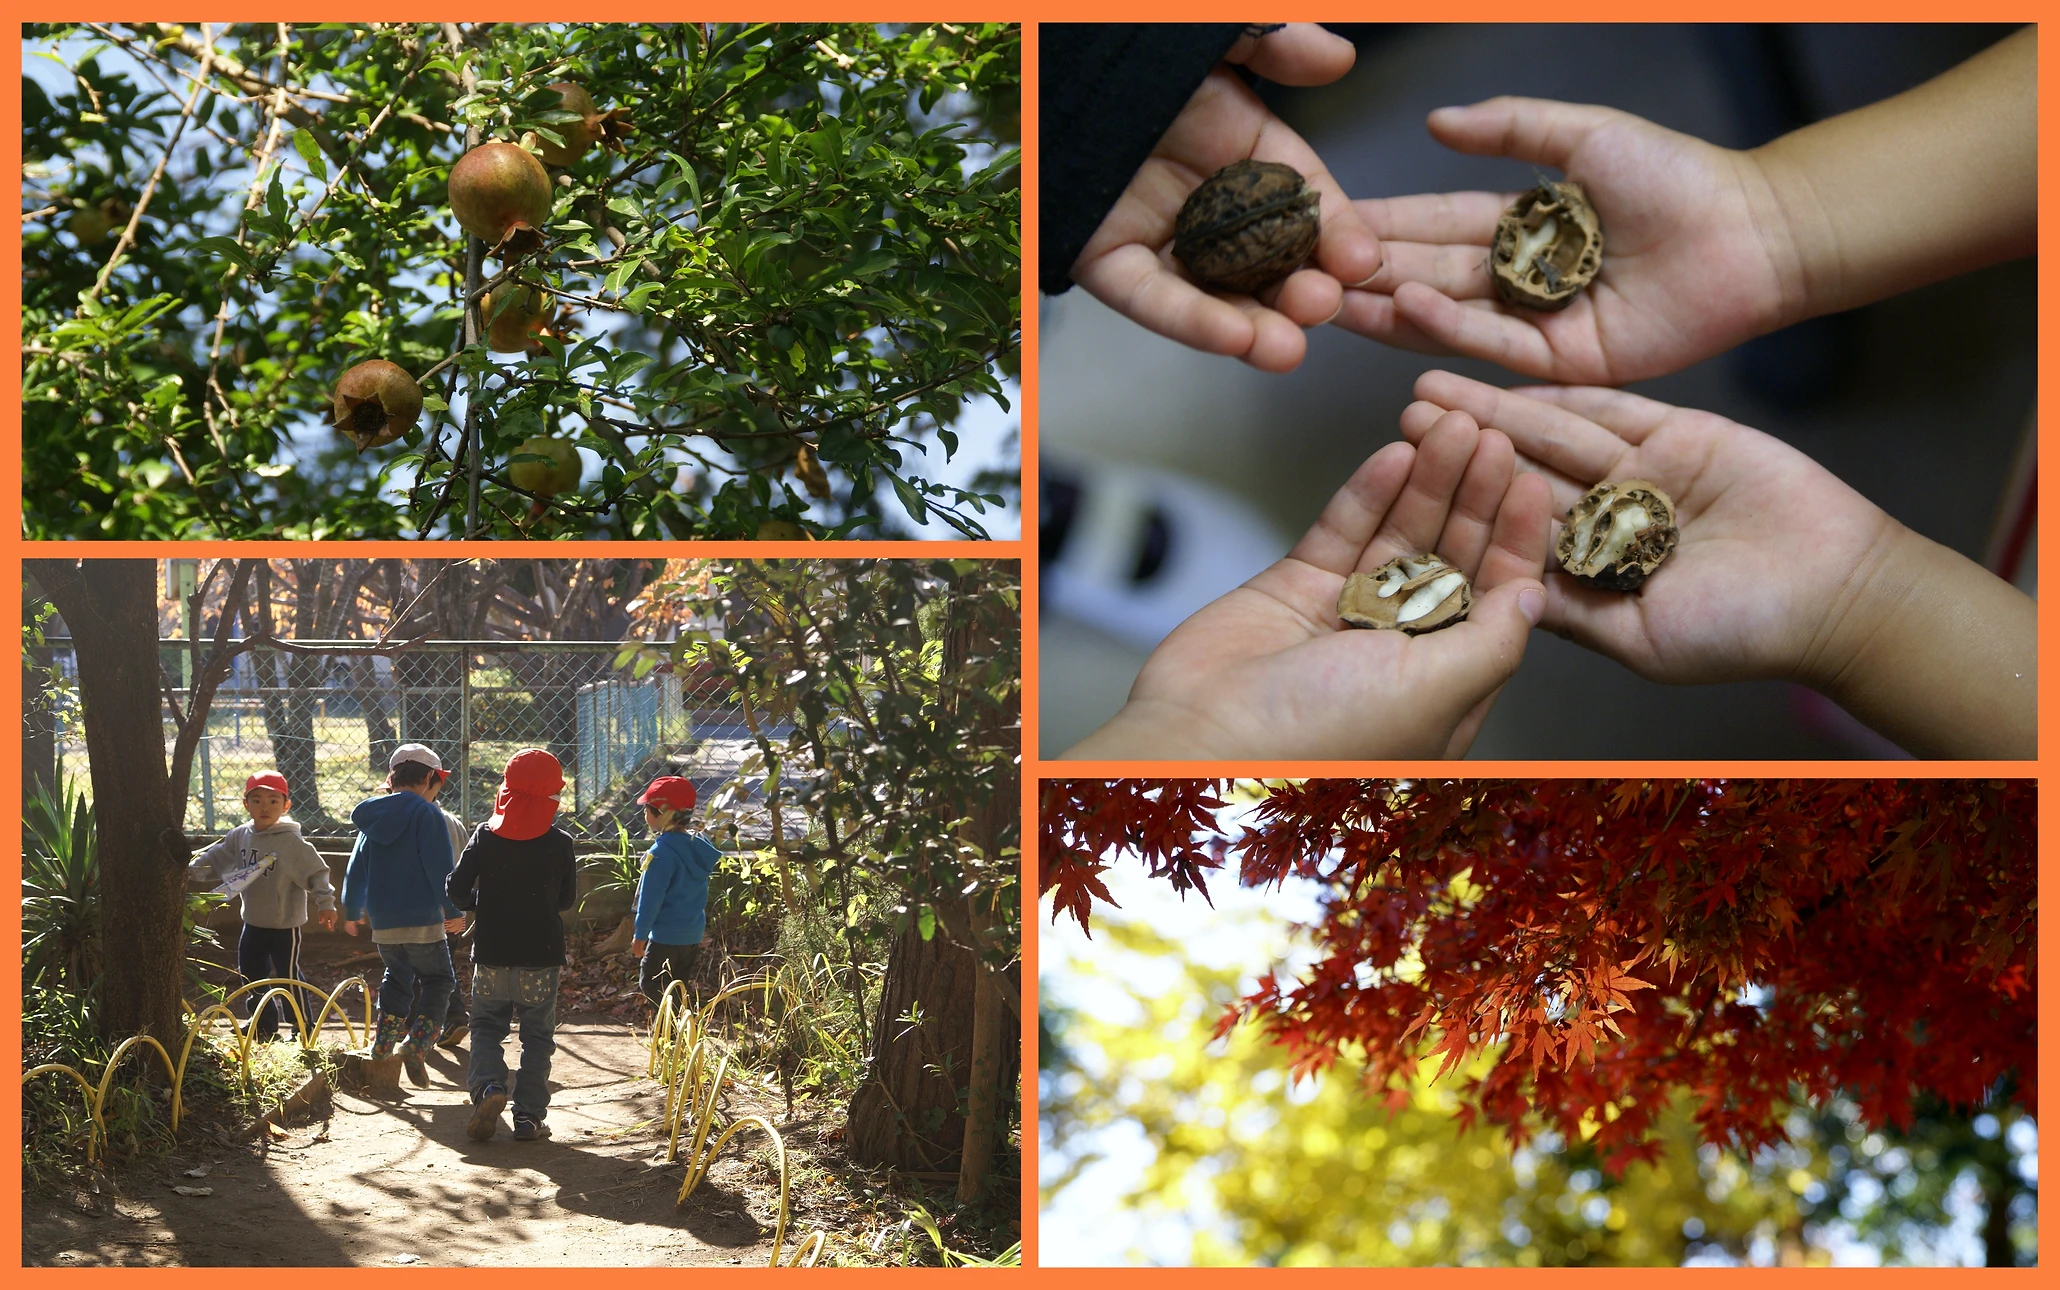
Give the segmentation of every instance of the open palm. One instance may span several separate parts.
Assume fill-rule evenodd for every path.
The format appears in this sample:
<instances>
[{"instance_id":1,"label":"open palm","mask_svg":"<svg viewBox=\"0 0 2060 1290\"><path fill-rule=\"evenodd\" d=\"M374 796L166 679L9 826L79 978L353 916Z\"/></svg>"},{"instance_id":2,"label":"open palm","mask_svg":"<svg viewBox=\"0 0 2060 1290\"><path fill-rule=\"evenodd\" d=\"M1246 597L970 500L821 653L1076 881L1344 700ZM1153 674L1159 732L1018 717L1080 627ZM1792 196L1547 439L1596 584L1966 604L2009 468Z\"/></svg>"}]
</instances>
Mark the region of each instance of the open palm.
<instances>
[{"instance_id":1,"label":"open palm","mask_svg":"<svg viewBox=\"0 0 2060 1290\"><path fill-rule=\"evenodd\" d=\"M1564 515L1587 488L1604 479L1644 478L1666 490L1676 503L1680 544L1636 594L1597 591L1556 570L1547 576L1548 603L1543 625L1656 680L1678 684L1775 677L1815 680L1820 659L1873 558L1898 527L1890 517L1799 451L1761 432L1712 414L1675 407L1613 389L1548 386L1509 392L1443 371L1422 376L1402 421L1405 437L1417 441L1451 410L1465 410L1482 425L1499 429L1550 483L1554 513Z\"/></svg>"},{"instance_id":2,"label":"open palm","mask_svg":"<svg viewBox=\"0 0 2060 1290\"><path fill-rule=\"evenodd\" d=\"M1494 694L1519 663L1531 623L1519 599L1526 589L1536 598L1549 524L1549 491L1536 479L1512 480L1516 456L1507 438L1458 413L1425 427L1420 447L1391 443L1366 462L1287 557L1184 622L1154 653L1133 688L1130 709L1155 714L1161 727L1189 730L1193 739L1165 756L1313 759L1461 755L1469 746ZM1436 551L1473 580L1477 600L1467 621L1423 636L1343 628L1334 610L1345 579L1403 554Z\"/></svg>"},{"instance_id":3,"label":"open palm","mask_svg":"<svg viewBox=\"0 0 2060 1290\"><path fill-rule=\"evenodd\" d=\"M1474 192L1358 201L1360 216L1383 241L1383 269L1365 289L1349 291L1335 324L1401 348L1487 359L1527 376L1575 384L1620 384L1676 371L1793 320L1801 308L1802 286L1771 191L1752 156L1711 145L1614 109L1505 97L1468 107L1440 109L1429 118L1433 136L1462 153L1511 157L1559 169L1583 185L1602 222L1605 250L1598 278L1563 311L1543 312L1503 305L1493 293L1487 261L1497 221L1515 195Z\"/></svg>"},{"instance_id":4,"label":"open palm","mask_svg":"<svg viewBox=\"0 0 2060 1290\"><path fill-rule=\"evenodd\" d=\"M1379 246L1316 153L1231 72L1220 67L1203 82L1118 199L1070 270L1073 279L1101 301L1155 332L1205 352L1236 356L1262 370L1287 371L1298 365L1306 353L1305 327L1320 325L1339 311L1344 283L1368 281L1379 265ZM1217 169L1246 158L1292 165L1320 193L1322 226L1313 266L1298 271L1267 293L1266 300L1206 293L1187 279L1171 252L1175 221L1188 196ZM1227 57L1284 84L1322 84L1343 74L1352 64L1350 43L1305 24L1294 24L1256 44L1245 40Z\"/></svg>"}]
</instances>

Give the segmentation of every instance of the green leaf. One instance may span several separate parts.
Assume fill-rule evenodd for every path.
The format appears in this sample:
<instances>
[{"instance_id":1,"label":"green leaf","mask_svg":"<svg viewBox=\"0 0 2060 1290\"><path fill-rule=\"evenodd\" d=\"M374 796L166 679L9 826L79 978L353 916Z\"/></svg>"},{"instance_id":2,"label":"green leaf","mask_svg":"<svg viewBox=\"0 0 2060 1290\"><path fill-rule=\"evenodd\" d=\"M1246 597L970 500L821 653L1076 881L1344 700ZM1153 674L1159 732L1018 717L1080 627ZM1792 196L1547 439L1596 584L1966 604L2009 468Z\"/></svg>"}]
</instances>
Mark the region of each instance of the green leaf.
<instances>
[{"instance_id":1,"label":"green leaf","mask_svg":"<svg viewBox=\"0 0 2060 1290\"><path fill-rule=\"evenodd\" d=\"M199 240L192 244L192 250L209 258L229 260L242 269L250 269L252 262L245 249L232 238L221 236L211 236Z\"/></svg>"},{"instance_id":2,"label":"green leaf","mask_svg":"<svg viewBox=\"0 0 2060 1290\"><path fill-rule=\"evenodd\" d=\"M328 176L328 168L326 159L319 145L310 131L304 129L295 131L293 139L296 150L306 163L317 179L326 180Z\"/></svg>"}]
</instances>

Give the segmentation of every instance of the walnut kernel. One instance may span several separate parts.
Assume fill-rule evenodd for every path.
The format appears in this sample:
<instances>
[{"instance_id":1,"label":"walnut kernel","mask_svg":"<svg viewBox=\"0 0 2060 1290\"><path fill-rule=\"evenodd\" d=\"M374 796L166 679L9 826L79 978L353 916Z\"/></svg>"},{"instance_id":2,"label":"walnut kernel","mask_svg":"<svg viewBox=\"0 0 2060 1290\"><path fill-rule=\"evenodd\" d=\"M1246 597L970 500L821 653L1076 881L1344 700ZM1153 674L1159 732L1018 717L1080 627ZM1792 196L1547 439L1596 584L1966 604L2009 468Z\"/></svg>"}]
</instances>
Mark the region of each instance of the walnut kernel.
<instances>
[{"instance_id":1,"label":"walnut kernel","mask_svg":"<svg viewBox=\"0 0 2060 1290\"><path fill-rule=\"evenodd\" d=\"M1572 507L1555 549L1562 568L1581 582L1606 590L1635 591L1678 544L1677 514L1671 498L1656 485L1641 479L1598 483Z\"/></svg>"},{"instance_id":2,"label":"walnut kernel","mask_svg":"<svg viewBox=\"0 0 2060 1290\"><path fill-rule=\"evenodd\" d=\"M1368 573L1354 573L1348 577L1338 599L1337 614L1347 626L1422 634L1464 620L1471 608L1471 585L1464 574L1434 554L1399 557Z\"/></svg>"},{"instance_id":3,"label":"walnut kernel","mask_svg":"<svg viewBox=\"0 0 2060 1290\"><path fill-rule=\"evenodd\" d=\"M1580 185L1571 181L1547 181L1518 197L1499 220L1490 252L1491 277L1498 296L1506 303L1544 311L1564 309L1598 274L1604 241L1598 217Z\"/></svg>"}]
</instances>

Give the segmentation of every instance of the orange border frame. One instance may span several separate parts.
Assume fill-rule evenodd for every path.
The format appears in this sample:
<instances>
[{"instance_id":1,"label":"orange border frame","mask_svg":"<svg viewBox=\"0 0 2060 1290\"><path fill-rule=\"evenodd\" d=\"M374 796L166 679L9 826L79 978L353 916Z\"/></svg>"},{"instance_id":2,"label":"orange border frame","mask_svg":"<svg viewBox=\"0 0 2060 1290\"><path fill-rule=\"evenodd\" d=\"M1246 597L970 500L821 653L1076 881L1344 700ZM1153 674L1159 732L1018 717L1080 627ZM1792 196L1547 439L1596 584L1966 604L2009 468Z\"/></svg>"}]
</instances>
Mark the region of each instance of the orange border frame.
<instances>
[{"instance_id":1,"label":"orange border frame","mask_svg":"<svg viewBox=\"0 0 2060 1290\"><path fill-rule=\"evenodd\" d=\"M1038 570L1031 538L1037 499L1038 327L1035 294L1037 278L1038 98L1036 22L1129 19L1201 20L1407 18L1409 13L1372 13L1296 11L1259 14L1214 0L1179 6L1164 0L1111 7L1074 0L1030 0L993 17L1025 23L1023 114L1023 348L1021 407L1024 535L1011 542L538 543L530 558L733 556L745 554L797 558L948 556L1021 560L1023 568L1023 718L1024 1002L1034 1004L1040 907L1032 877L1039 778L1128 776L1406 774L1435 771L1500 776L1562 776L1684 774L1863 776L1891 769L1878 763L1814 761L1645 762L1627 761L1542 762L1520 761L1334 763L1044 762L1039 755L1037 714L1040 683L1037 637ZM11 411L0 426L0 442L10 450L0 486L0 554L17 578L25 556L148 557L240 554L305 556L306 543L24 543L20 537L20 415ZM1672 21L1912 21L1938 18L1939 7L1899 3L1863 5L1853 0L1808 5L1755 3L1725 5L1704 0L1670 10ZM359 20L410 20L420 16L401 5L372 3L346 6L265 6L233 5L210 20L336 20L340 8ZM773 0L755 5L717 4L693 16L700 20L867 20L844 5ZM339 542L337 555L393 557L509 556L506 543ZM1025 1186L1022 1213L1026 1266L1038 1266L1035 1164L1037 1121L1034 1081L1026 1067L1023 1113ZM1762 1274L1759 1269L1684 1271L1551 1269L1515 1273L1525 1279L1558 1285L1641 1276L1691 1276L1733 1284ZM1918 776L2039 776L2039 762L1927 763L1892 769ZM150 20L164 15L162 4L120 3L87 14L76 4L53 4L36 19ZM564 14L516 0L489 8L461 5L453 20L562 20ZM20 160L20 97L17 85L0 108L0 162L18 171ZM1802 1276L1893 1279L1902 1285L1952 1282L1974 1274L1965 1271L1803 1272ZM589 17L615 21L678 19L676 8L650 3L603 2ZM1952 20L2036 21L2041 7L1980 5L1950 13ZM966 6L933 3L899 6L878 20L956 20L967 18ZM1463 14L1466 20L1524 21L1533 11L1510 0L1482 0ZM1384 1274L1414 1282L1475 1280L1510 1274L1488 1270L1406 1269ZM2 793L20 819L18 746L0 739L0 774L8 778ZM1606 0L1585 12L1596 21L1648 20L1650 7ZM19 320L21 299L18 248L11 269L0 283L0 308ZM252 1270L206 1271L188 1269L158 1273L170 1279L249 1280L268 1275ZM0 667L0 709L18 713L21 699L19 670ZM12 364L0 373L0 407L19 408L20 369ZM457 1272L462 1277L513 1277L539 1284L552 1268ZM2041 139L2053 137L2050 82L2041 69ZM1026 1059L1036 1051L1035 1007L1025 1007L1020 1034ZM1114 1285L1115 1270L1068 1270L1068 1281ZM2042 143L2041 206L2055 186L2049 146ZM2052 372L2056 343L2049 338L2040 348L2038 370L2041 386ZM19 1244L21 1212L11 1207L0 1220L0 1233ZM2051 336L2051 281L2040 273L2041 322ZM1178 1273L1214 1281L1258 1275L1238 1270L1203 1270ZM311 1274L322 1280L382 1275L375 1270L324 1269ZM0 1036L0 1050L20 1058L20 1029L9 1025ZM19 1102L8 1102L3 1123L17 1143L21 1127ZM845 1272L860 1279L923 1274L902 1269ZM1298 1275L1332 1280L1364 1273L1334 1269ZM23 1275L39 1280L76 1274L38 1268ZM2055 806L2041 803L2040 822L2050 833ZM2042 729L2054 701L2042 696L2038 712ZM2050 957L2053 938L2041 929L2040 952ZM2041 612L2041 665L2049 625ZM2041 1059L2051 1065L2050 1042L2041 1037ZM2023 1279L2038 1276L2027 1270L1992 1274ZM2042 848L2039 877L2049 876L2049 858ZM2049 1167L2054 1153L2041 1149L2041 1164ZM2039 239L2042 251L2049 239L2042 219ZM768 1276L769 1272L738 1270L743 1277Z\"/></svg>"}]
</instances>

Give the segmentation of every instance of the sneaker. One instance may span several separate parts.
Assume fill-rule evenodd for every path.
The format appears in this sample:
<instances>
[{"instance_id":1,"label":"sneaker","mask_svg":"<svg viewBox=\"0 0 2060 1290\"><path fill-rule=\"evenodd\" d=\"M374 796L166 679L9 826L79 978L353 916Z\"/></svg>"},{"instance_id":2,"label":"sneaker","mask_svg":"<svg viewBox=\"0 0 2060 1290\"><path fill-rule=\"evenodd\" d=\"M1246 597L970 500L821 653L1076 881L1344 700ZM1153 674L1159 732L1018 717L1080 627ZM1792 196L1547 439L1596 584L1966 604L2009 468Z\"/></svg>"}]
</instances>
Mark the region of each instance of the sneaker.
<instances>
[{"instance_id":1,"label":"sneaker","mask_svg":"<svg viewBox=\"0 0 2060 1290\"><path fill-rule=\"evenodd\" d=\"M514 1117L513 1139L520 1141L530 1141L548 1139L551 1135L551 1130L547 1123L518 1112Z\"/></svg>"},{"instance_id":2,"label":"sneaker","mask_svg":"<svg viewBox=\"0 0 2060 1290\"><path fill-rule=\"evenodd\" d=\"M508 1101L508 1092L498 1084L490 1083L482 1088L477 1096L474 1109L466 1128L468 1138L477 1141L489 1141L498 1130L500 1113ZM518 1134L521 1121L518 1117Z\"/></svg>"},{"instance_id":3,"label":"sneaker","mask_svg":"<svg viewBox=\"0 0 2060 1290\"><path fill-rule=\"evenodd\" d=\"M465 1040L470 1030L467 1022L459 1021L448 1025L436 1042L436 1046L455 1051Z\"/></svg>"}]
</instances>

